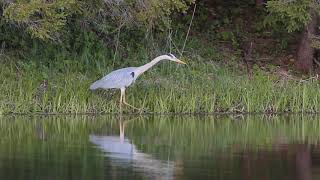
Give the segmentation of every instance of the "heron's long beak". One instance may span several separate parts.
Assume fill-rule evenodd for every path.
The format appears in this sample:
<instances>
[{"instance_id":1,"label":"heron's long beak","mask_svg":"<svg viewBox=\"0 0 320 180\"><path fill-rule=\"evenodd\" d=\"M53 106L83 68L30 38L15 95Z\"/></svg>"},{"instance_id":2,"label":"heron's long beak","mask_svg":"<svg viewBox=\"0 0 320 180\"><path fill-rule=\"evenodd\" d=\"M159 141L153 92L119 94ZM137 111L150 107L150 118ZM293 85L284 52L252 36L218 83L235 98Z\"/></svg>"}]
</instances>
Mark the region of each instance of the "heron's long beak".
<instances>
[{"instance_id":1,"label":"heron's long beak","mask_svg":"<svg viewBox=\"0 0 320 180\"><path fill-rule=\"evenodd\" d=\"M178 59L176 59L176 62L182 64L186 64L186 63Z\"/></svg>"}]
</instances>

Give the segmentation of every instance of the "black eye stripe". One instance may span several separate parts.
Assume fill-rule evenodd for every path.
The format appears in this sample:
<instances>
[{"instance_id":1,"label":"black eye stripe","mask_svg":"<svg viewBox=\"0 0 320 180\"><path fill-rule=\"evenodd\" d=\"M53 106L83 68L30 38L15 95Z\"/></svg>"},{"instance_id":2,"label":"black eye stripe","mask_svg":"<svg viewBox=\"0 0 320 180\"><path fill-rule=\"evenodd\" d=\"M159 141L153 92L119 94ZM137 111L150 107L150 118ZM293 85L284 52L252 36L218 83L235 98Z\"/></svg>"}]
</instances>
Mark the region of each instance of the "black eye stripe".
<instances>
[{"instance_id":1,"label":"black eye stripe","mask_svg":"<svg viewBox=\"0 0 320 180\"><path fill-rule=\"evenodd\" d=\"M166 55L170 56L172 58L173 58L172 54L171 55L170 53Z\"/></svg>"},{"instance_id":2,"label":"black eye stripe","mask_svg":"<svg viewBox=\"0 0 320 180\"><path fill-rule=\"evenodd\" d=\"M134 74L136 73L132 72L129 74L133 77L136 75Z\"/></svg>"}]
</instances>

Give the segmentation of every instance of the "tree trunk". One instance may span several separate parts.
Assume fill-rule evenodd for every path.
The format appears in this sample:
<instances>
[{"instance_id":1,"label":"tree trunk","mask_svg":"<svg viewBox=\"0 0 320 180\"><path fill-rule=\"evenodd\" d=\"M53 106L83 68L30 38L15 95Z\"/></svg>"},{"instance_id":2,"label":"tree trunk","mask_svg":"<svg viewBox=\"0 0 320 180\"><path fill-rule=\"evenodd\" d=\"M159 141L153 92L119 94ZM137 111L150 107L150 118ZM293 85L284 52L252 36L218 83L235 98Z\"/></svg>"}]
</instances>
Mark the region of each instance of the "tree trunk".
<instances>
[{"instance_id":1,"label":"tree trunk","mask_svg":"<svg viewBox=\"0 0 320 180\"><path fill-rule=\"evenodd\" d=\"M314 9L310 9L311 19L303 31L301 35L301 38L298 49L297 56L296 66L299 71L306 73L310 72L312 69L315 50L312 46L311 48L311 42L310 35L314 34L316 33L317 23L317 15Z\"/></svg>"}]
</instances>

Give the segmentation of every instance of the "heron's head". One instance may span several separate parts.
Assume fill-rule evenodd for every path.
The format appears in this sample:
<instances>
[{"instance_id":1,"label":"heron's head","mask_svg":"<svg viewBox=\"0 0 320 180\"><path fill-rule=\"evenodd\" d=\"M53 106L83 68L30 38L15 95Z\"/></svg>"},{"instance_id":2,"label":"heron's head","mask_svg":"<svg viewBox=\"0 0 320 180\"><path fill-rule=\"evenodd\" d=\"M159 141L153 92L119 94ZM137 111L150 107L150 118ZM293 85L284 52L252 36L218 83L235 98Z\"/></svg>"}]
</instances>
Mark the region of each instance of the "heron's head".
<instances>
[{"instance_id":1,"label":"heron's head","mask_svg":"<svg viewBox=\"0 0 320 180\"><path fill-rule=\"evenodd\" d=\"M167 59L171 61L175 61L174 62L182 64L186 64L186 63L182 61L177 58L172 54L171 53L164 56L166 56L166 60Z\"/></svg>"}]
</instances>

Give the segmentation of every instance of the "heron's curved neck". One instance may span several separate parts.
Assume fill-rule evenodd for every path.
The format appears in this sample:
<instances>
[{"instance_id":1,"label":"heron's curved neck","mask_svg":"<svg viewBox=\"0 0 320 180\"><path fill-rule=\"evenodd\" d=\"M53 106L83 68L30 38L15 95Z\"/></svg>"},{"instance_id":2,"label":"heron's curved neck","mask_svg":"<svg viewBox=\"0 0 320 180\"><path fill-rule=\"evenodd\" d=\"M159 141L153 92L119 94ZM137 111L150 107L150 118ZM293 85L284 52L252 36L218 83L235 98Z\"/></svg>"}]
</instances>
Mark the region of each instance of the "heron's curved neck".
<instances>
[{"instance_id":1,"label":"heron's curved neck","mask_svg":"<svg viewBox=\"0 0 320 180\"><path fill-rule=\"evenodd\" d=\"M144 65L137 68L136 72L138 76L140 75L152 67L159 62L163 60L164 60L166 59L162 56L160 56L154 59L150 62Z\"/></svg>"}]
</instances>

